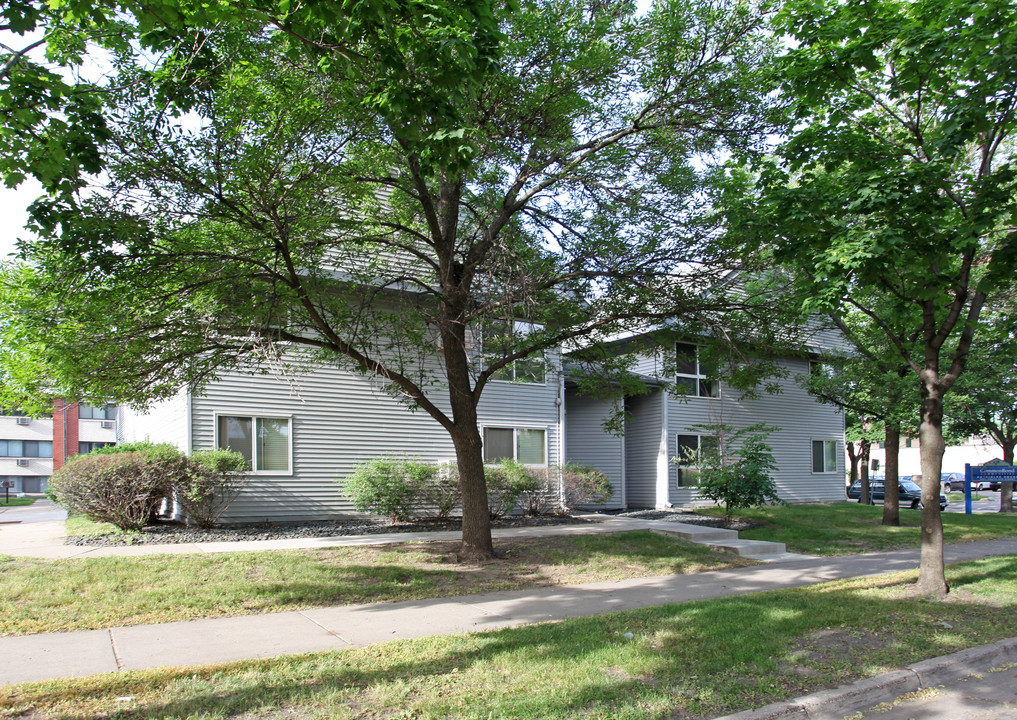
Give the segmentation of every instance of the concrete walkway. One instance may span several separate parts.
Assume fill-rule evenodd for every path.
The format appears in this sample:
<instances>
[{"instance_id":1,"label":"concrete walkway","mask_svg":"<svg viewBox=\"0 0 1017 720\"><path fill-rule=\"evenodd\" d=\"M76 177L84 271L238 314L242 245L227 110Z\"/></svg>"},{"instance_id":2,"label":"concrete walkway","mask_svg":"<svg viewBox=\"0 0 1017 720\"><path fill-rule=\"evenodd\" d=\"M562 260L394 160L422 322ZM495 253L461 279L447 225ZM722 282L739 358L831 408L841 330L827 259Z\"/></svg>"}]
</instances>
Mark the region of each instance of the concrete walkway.
<instances>
[{"instance_id":1,"label":"concrete walkway","mask_svg":"<svg viewBox=\"0 0 1017 720\"><path fill-rule=\"evenodd\" d=\"M0 522L0 553L18 557L34 557L48 559L63 559L116 556L135 556L306 549L320 549L356 545L379 545L412 542L459 540L461 531L417 532L399 532L379 534L241 541L137 545L105 547L65 545L65 522L51 520L46 522L10 523ZM588 523L495 529L492 533L495 540L531 537L583 535L622 532L632 530L653 530L763 561L786 561L812 557L785 552L784 544L759 541L740 540L736 531L663 520L646 520L606 515L587 515ZM32 507L38 512L48 509L31 506L24 508L4 508L11 511L19 510L25 515ZM12 520L22 515L12 513L3 519Z\"/></svg>"},{"instance_id":2,"label":"concrete walkway","mask_svg":"<svg viewBox=\"0 0 1017 720\"><path fill-rule=\"evenodd\" d=\"M357 647L392 639L471 632L703 599L809 585L826 581L916 568L919 557L918 550L903 551L829 559L807 558L726 570L439 599L340 607L86 631L0 638L0 685L117 671L184 665L199 665L287 654ZM996 555L1017 553L1017 538L948 546L945 560L955 562ZM637 526L628 521L602 523L608 532ZM529 529L548 534L582 526L561 526ZM344 542L378 542L375 538L343 538ZM411 540L405 533L397 541Z\"/></svg>"}]
</instances>

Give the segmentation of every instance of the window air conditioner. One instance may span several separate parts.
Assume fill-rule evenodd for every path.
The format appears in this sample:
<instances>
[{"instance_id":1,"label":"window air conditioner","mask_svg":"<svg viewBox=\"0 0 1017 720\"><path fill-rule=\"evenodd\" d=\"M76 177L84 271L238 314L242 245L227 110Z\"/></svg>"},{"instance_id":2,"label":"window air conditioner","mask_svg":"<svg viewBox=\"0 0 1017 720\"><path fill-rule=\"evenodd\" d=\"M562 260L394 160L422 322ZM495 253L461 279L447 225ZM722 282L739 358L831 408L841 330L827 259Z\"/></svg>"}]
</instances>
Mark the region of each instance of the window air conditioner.
<instances>
[{"instance_id":1,"label":"window air conditioner","mask_svg":"<svg viewBox=\"0 0 1017 720\"><path fill-rule=\"evenodd\" d=\"M16 462L17 466L22 467L26 467L30 465L30 460L26 458L18 458Z\"/></svg>"},{"instance_id":2,"label":"window air conditioner","mask_svg":"<svg viewBox=\"0 0 1017 720\"><path fill-rule=\"evenodd\" d=\"M29 425L31 422L31 418L27 417L16 417L16 424L21 425Z\"/></svg>"},{"instance_id":3,"label":"window air conditioner","mask_svg":"<svg viewBox=\"0 0 1017 720\"><path fill-rule=\"evenodd\" d=\"M114 427L114 422L109 420L106 420L101 422L101 428L106 429L113 429Z\"/></svg>"}]
</instances>

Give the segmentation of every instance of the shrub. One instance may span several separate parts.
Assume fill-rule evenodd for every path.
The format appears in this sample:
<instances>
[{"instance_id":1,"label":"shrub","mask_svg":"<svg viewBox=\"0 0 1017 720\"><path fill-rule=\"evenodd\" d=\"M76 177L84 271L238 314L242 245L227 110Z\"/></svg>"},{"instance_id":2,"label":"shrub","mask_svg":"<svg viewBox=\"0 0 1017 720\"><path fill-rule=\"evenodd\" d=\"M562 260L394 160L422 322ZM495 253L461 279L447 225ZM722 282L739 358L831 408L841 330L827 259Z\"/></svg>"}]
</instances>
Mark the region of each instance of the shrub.
<instances>
[{"instance_id":1,"label":"shrub","mask_svg":"<svg viewBox=\"0 0 1017 720\"><path fill-rule=\"evenodd\" d=\"M455 462L448 462L437 465L434 477L421 488L420 495L420 503L424 506L433 508L438 518L442 520L447 519L451 513L461 502L461 491L458 467Z\"/></svg>"},{"instance_id":2,"label":"shrub","mask_svg":"<svg viewBox=\"0 0 1017 720\"><path fill-rule=\"evenodd\" d=\"M343 488L358 511L385 515L394 520L407 521L413 517L421 503L427 487L435 483L439 466L415 459L405 458L379 457L359 465L345 481Z\"/></svg>"},{"instance_id":3,"label":"shrub","mask_svg":"<svg viewBox=\"0 0 1017 720\"><path fill-rule=\"evenodd\" d=\"M724 425L717 425L715 429L717 437L726 438L730 441L741 440L740 447L727 458L722 451L723 443L718 446L718 450L700 454L698 495L725 505L725 522L729 524L732 509L760 506L770 503L783 504L777 493L776 485L771 475L777 468L766 440L771 429L764 425L756 425L735 431Z\"/></svg>"},{"instance_id":4,"label":"shrub","mask_svg":"<svg viewBox=\"0 0 1017 720\"><path fill-rule=\"evenodd\" d=\"M516 460L506 459L496 466L485 466L485 479L488 491L489 509L492 518L501 517L515 508L520 495L539 491L543 488L541 481L531 470Z\"/></svg>"},{"instance_id":5,"label":"shrub","mask_svg":"<svg viewBox=\"0 0 1017 720\"><path fill-rule=\"evenodd\" d=\"M212 527L239 494L248 481L248 463L242 454L229 450L212 449L195 451L190 458L185 476L177 483L175 497L187 513L189 521L203 528Z\"/></svg>"},{"instance_id":6,"label":"shrub","mask_svg":"<svg viewBox=\"0 0 1017 720\"><path fill-rule=\"evenodd\" d=\"M559 509L566 514L577 505L602 503L611 497L613 490L612 482L604 473L589 466L568 463L560 468L560 475L562 486L562 498L563 506Z\"/></svg>"},{"instance_id":7,"label":"shrub","mask_svg":"<svg viewBox=\"0 0 1017 720\"><path fill-rule=\"evenodd\" d=\"M69 512L82 514L100 522L109 522L124 530L136 530L144 527L160 502L186 474L186 458L173 446L150 446L156 450L82 455L74 458L54 473L50 480L50 486L56 498Z\"/></svg>"}]
</instances>

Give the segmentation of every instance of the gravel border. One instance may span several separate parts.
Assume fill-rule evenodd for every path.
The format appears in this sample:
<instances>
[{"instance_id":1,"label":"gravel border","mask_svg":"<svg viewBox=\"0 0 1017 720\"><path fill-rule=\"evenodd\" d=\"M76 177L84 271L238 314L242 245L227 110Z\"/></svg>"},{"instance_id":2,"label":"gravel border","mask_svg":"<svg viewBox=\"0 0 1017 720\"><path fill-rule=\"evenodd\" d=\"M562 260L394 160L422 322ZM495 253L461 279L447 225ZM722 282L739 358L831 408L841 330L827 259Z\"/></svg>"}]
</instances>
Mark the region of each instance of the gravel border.
<instances>
[{"instance_id":1,"label":"gravel border","mask_svg":"<svg viewBox=\"0 0 1017 720\"><path fill-rule=\"evenodd\" d=\"M107 547L138 545L224 542L399 533L413 533L461 530L461 519L438 521L391 524L385 521L366 518L345 518L336 520L295 523L247 523L204 529L171 523L148 526L138 533L89 536L68 536L64 544L76 546ZM568 516L508 516L491 521L494 528L530 527L588 523L592 520Z\"/></svg>"}]
</instances>

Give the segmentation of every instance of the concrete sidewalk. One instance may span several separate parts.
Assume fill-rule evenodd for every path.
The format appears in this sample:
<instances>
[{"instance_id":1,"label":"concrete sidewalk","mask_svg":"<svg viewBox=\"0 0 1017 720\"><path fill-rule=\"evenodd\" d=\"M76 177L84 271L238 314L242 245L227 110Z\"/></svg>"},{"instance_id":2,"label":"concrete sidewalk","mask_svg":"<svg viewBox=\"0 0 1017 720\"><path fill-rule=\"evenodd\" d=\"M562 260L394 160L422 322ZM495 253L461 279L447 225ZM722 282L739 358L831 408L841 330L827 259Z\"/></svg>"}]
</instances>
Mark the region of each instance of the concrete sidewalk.
<instances>
[{"instance_id":1,"label":"concrete sidewalk","mask_svg":"<svg viewBox=\"0 0 1017 720\"><path fill-rule=\"evenodd\" d=\"M0 684L81 676L97 673L183 665L199 665L296 653L357 647L392 639L471 632L710 598L809 585L836 579L864 576L916 568L919 558L918 549L829 559L809 559L709 572L429 600L341 607L87 631L0 638ZM945 555L948 563L1017 552L1017 538L948 546Z\"/></svg>"},{"instance_id":2,"label":"concrete sidewalk","mask_svg":"<svg viewBox=\"0 0 1017 720\"><path fill-rule=\"evenodd\" d=\"M65 545L65 526L63 520L55 521L0 525L0 553L18 557L34 557L46 559L66 559L117 556L142 556L172 554L211 554L235 552L331 548L356 545L380 545L413 542L453 541L461 539L461 531L394 532L377 534L233 541L113 546L109 547ZM634 530L654 530L675 535L692 542L709 545L741 554L770 561L803 559L811 557L784 552L783 544L738 540L738 532L705 526L687 524L670 520L647 520L606 515L586 515L587 523L493 529L492 534L496 540L541 537L612 533Z\"/></svg>"}]
</instances>

